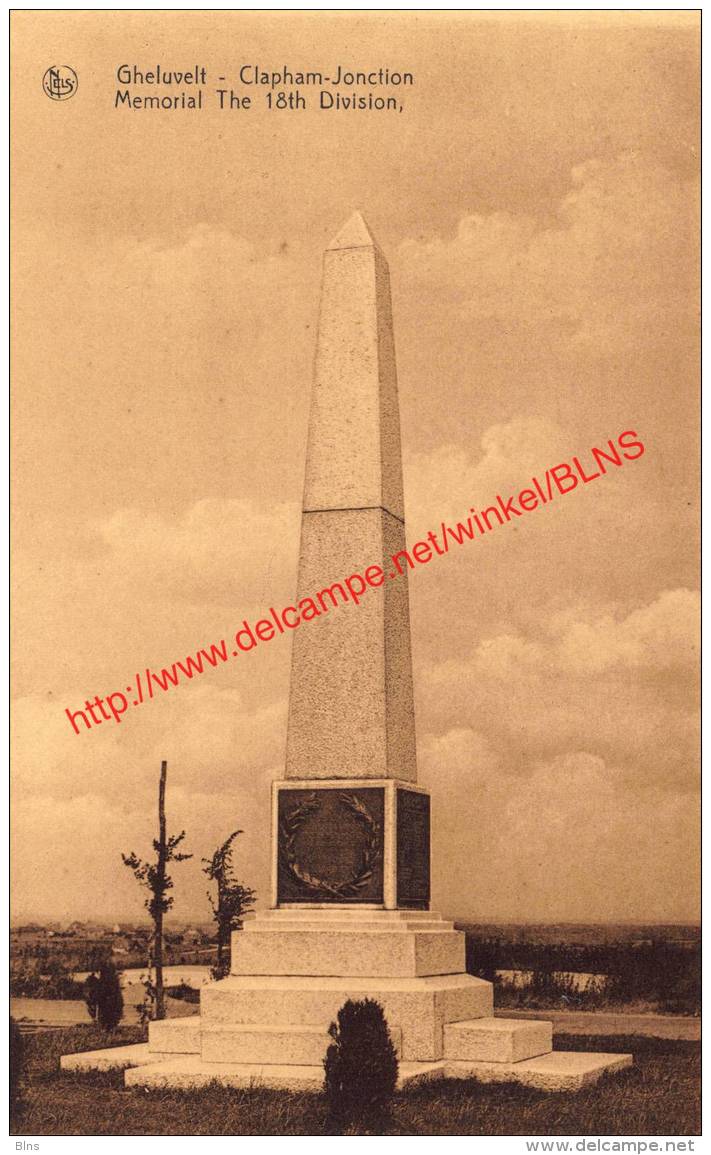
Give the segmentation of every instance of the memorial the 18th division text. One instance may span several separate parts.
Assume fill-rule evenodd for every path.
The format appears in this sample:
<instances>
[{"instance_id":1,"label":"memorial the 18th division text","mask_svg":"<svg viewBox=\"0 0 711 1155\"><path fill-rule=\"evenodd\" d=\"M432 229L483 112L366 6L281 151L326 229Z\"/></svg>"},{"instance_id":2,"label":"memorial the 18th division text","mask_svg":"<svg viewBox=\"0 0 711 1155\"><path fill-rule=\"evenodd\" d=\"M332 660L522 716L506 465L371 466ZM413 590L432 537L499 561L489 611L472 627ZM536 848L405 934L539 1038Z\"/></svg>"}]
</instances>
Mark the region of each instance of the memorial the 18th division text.
<instances>
[{"instance_id":1,"label":"memorial the 18th division text","mask_svg":"<svg viewBox=\"0 0 711 1155\"><path fill-rule=\"evenodd\" d=\"M216 1079L226 1084L317 1089L322 1085L328 1027L346 999L375 998L382 1006L400 1059L400 1085L447 1076L518 1082L550 1089L577 1089L606 1071L630 1065L631 1055L553 1052L551 1023L494 1017L492 984L465 972L465 935L430 908L430 798L417 781L407 573L390 580L390 558L405 546L399 414L388 266L363 217L355 213L325 252L314 380L307 448L297 596L332 587L347 575L381 563L387 579L356 605L343 605L294 631L285 776L272 785L272 902L233 936L231 974L202 988L199 1017L152 1022L147 1045L64 1057L63 1068L124 1065L127 1085L193 1087Z\"/></svg>"}]
</instances>

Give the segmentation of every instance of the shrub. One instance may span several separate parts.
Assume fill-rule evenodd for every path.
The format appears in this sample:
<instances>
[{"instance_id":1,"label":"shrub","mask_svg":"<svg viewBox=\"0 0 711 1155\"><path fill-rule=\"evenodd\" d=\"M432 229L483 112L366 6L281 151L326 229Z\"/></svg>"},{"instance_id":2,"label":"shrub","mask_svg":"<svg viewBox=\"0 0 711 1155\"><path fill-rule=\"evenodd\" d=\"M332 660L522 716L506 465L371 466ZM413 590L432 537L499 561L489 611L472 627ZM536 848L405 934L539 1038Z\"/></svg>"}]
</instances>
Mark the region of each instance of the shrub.
<instances>
[{"instance_id":1,"label":"shrub","mask_svg":"<svg viewBox=\"0 0 711 1155\"><path fill-rule=\"evenodd\" d=\"M200 1004L200 990L191 987L182 981L180 985L170 987L166 987L165 994L171 998L193 1004Z\"/></svg>"},{"instance_id":2,"label":"shrub","mask_svg":"<svg viewBox=\"0 0 711 1155\"><path fill-rule=\"evenodd\" d=\"M58 960L35 960L34 966L31 962L22 962L18 965L13 964L10 979L10 995L15 997L59 999L57 1000L83 998L83 985L72 979L68 968Z\"/></svg>"},{"instance_id":3,"label":"shrub","mask_svg":"<svg viewBox=\"0 0 711 1155\"><path fill-rule=\"evenodd\" d=\"M14 1119L21 1105L20 1090L20 1081L22 1073L24 1045L19 1026L12 1016L10 1016L9 1062L10 1070L10 1119Z\"/></svg>"},{"instance_id":4,"label":"shrub","mask_svg":"<svg viewBox=\"0 0 711 1155\"><path fill-rule=\"evenodd\" d=\"M210 972L213 980L220 980L230 975L231 937L233 932L242 929L245 914L253 909L256 892L238 882L234 873L235 868L232 859L235 839L243 832L236 829L218 848L210 859L203 859L203 871L209 879L217 884L217 896L213 897L208 891L208 897L217 927L217 959Z\"/></svg>"},{"instance_id":5,"label":"shrub","mask_svg":"<svg viewBox=\"0 0 711 1155\"><path fill-rule=\"evenodd\" d=\"M333 1040L329 1047L324 1061L325 1075L324 1088L332 1119L340 1124L349 1124L366 1122L386 1113L396 1087L398 1071L398 1063L382 1008L375 1000L366 999L361 1001L348 1000L338 1012L337 1022L330 1025L329 1032Z\"/></svg>"},{"instance_id":6,"label":"shrub","mask_svg":"<svg viewBox=\"0 0 711 1155\"><path fill-rule=\"evenodd\" d=\"M466 951L466 971L471 974L491 982L495 982L497 977L497 968L505 965L500 961L503 956L501 939L495 938L478 938L468 932L465 937Z\"/></svg>"},{"instance_id":7,"label":"shrub","mask_svg":"<svg viewBox=\"0 0 711 1155\"><path fill-rule=\"evenodd\" d=\"M113 963L108 959L101 966L96 989L97 1019L103 1030L111 1032L117 1027L123 1015L124 1004L119 981L119 976Z\"/></svg>"},{"instance_id":8,"label":"shrub","mask_svg":"<svg viewBox=\"0 0 711 1155\"><path fill-rule=\"evenodd\" d=\"M87 978L84 984L84 999L89 1013L92 1020L96 1021L98 1010L98 992L99 980L93 971Z\"/></svg>"},{"instance_id":9,"label":"shrub","mask_svg":"<svg viewBox=\"0 0 711 1155\"><path fill-rule=\"evenodd\" d=\"M646 928L636 928L634 939L608 942L542 942L527 940L488 937L471 930L466 933L467 971L497 983L498 995L506 997L506 1005L567 1006L589 1009L603 1005L620 1006L642 1003L657 1011L696 1014L700 1012L700 943L694 940L636 939L637 934L647 933ZM582 973L598 976L581 989L561 976ZM526 980L513 985L495 972L508 970L528 974Z\"/></svg>"},{"instance_id":10,"label":"shrub","mask_svg":"<svg viewBox=\"0 0 711 1155\"><path fill-rule=\"evenodd\" d=\"M142 1002L135 1005L135 1010L137 1011L139 1022L144 1027L150 1022L156 1019L156 998L157 992L156 987L153 981L153 973L149 970L149 974L142 974L140 977L140 983L143 988L144 994Z\"/></svg>"}]
</instances>

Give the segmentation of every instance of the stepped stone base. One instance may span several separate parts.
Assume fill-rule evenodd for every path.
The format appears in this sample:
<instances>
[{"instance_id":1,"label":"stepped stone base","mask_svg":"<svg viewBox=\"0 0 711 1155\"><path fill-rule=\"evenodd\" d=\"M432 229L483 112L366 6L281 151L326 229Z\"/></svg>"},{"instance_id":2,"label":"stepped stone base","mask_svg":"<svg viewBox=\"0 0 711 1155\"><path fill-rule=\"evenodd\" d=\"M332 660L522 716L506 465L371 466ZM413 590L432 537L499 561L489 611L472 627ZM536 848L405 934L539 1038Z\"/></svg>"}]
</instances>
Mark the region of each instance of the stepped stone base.
<instances>
[{"instance_id":1,"label":"stepped stone base","mask_svg":"<svg viewBox=\"0 0 711 1155\"><path fill-rule=\"evenodd\" d=\"M262 1087L272 1089L300 1090L320 1093L323 1088L324 1073L322 1065L276 1065L209 1063L196 1056L180 1056L161 1063L139 1067L126 1071L125 1085L152 1088L191 1089L203 1087L213 1082L236 1088ZM442 1077L444 1065L440 1063L401 1063L399 1069L398 1088L402 1088Z\"/></svg>"},{"instance_id":2,"label":"stepped stone base","mask_svg":"<svg viewBox=\"0 0 711 1155\"><path fill-rule=\"evenodd\" d=\"M245 1063L255 1065L318 1065L322 1063L331 1040L325 1028L320 1025L294 1025L270 1026L249 1024L238 1026L203 1026L201 1033L201 1047L195 1048L205 1062L224 1063ZM401 1033L399 1028L390 1028L390 1034L397 1053L401 1051Z\"/></svg>"},{"instance_id":3,"label":"stepped stone base","mask_svg":"<svg viewBox=\"0 0 711 1155\"><path fill-rule=\"evenodd\" d=\"M77 1072L123 1070L173 1060L174 1054L152 1051L147 1044L133 1044L123 1046L70 1054L60 1057L60 1069L64 1071Z\"/></svg>"},{"instance_id":4,"label":"stepped stone base","mask_svg":"<svg viewBox=\"0 0 711 1155\"><path fill-rule=\"evenodd\" d=\"M519 1020L492 1017L474 1020L448 1023L444 1029L444 1058L454 1060L506 1063L517 1062L552 1052L552 1023L543 1021Z\"/></svg>"},{"instance_id":5,"label":"stepped stone base","mask_svg":"<svg viewBox=\"0 0 711 1155\"><path fill-rule=\"evenodd\" d=\"M269 930L243 935L232 963L232 975L253 975L257 974L318 976L409 977L461 973L465 966L464 942L460 934L443 930L408 931L383 929L373 930L274 930Z\"/></svg>"},{"instance_id":6,"label":"stepped stone base","mask_svg":"<svg viewBox=\"0 0 711 1155\"><path fill-rule=\"evenodd\" d=\"M443 1060L430 1063L400 1063L398 1085L400 1089L444 1078L470 1078L483 1083L516 1083L548 1092L578 1091L594 1083L603 1075L619 1071L632 1065L632 1055L568 1052L553 1052L541 1057L514 1063L468 1063ZM167 1057L162 1063L152 1062L147 1048L144 1063L125 1072L125 1085L150 1088L195 1089L213 1082L236 1088L260 1087L318 1092L322 1091L324 1074L322 1065L272 1065L216 1063L205 1062L199 1055Z\"/></svg>"},{"instance_id":7,"label":"stepped stone base","mask_svg":"<svg viewBox=\"0 0 711 1155\"><path fill-rule=\"evenodd\" d=\"M376 999L383 1008L388 1024L401 1032L402 1058L406 1061L434 1061L443 1058L443 1031L445 1023L491 1015L493 1011L492 984L466 974L403 978L345 978L304 976L234 976L204 987L201 994L201 1017L203 1028L249 1024L295 1028L302 1025L319 1025L325 1033L346 999Z\"/></svg>"},{"instance_id":8,"label":"stepped stone base","mask_svg":"<svg viewBox=\"0 0 711 1155\"><path fill-rule=\"evenodd\" d=\"M619 1071L633 1065L633 1056L628 1054L552 1051L546 1055L514 1063L445 1062L447 1078L473 1078L480 1082L491 1083L513 1082L545 1091L577 1091L597 1081L602 1075Z\"/></svg>"},{"instance_id":9,"label":"stepped stone base","mask_svg":"<svg viewBox=\"0 0 711 1155\"><path fill-rule=\"evenodd\" d=\"M399 1059L401 1088L431 1078L473 1078L485 1082L515 1082L545 1090L578 1090L607 1072L631 1065L631 1055L552 1052L552 1024L545 1021L493 1018L493 984L464 973L464 935L431 911L307 907L282 908L250 918L232 940L232 975L202 987L200 1016L150 1023L148 1044L63 1057L62 1070L124 1069L127 1086L194 1088L215 1081L231 1087L259 1086L320 1091L324 1084L323 1062L329 1042L328 1029L346 1000L374 999L382 1006Z\"/></svg>"},{"instance_id":10,"label":"stepped stone base","mask_svg":"<svg viewBox=\"0 0 711 1155\"><path fill-rule=\"evenodd\" d=\"M149 1028L149 1051L173 1054L182 1053L199 1053L201 1045L201 1023L198 1015L151 1022Z\"/></svg>"},{"instance_id":11,"label":"stepped stone base","mask_svg":"<svg viewBox=\"0 0 711 1155\"><path fill-rule=\"evenodd\" d=\"M427 911L350 910L345 912L326 909L307 911L280 908L246 919L244 929L233 937L231 975L387 977L396 978L463 973L465 966L465 935L453 930L453 924Z\"/></svg>"}]
</instances>

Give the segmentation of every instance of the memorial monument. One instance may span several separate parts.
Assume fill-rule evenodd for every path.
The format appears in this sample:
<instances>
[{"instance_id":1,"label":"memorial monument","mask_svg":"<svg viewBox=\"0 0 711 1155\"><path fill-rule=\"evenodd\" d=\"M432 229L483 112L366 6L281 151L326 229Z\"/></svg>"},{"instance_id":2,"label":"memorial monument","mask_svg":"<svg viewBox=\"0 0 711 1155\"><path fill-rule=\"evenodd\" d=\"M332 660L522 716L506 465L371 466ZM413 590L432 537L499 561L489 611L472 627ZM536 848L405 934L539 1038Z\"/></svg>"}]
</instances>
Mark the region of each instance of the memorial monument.
<instances>
[{"instance_id":1,"label":"memorial monument","mask_svg":"<svg viewBox=\"0 0 711 1155\"><path fill-rule=\"evenodd\" d=\"M271 907L249 918L233 937L231 975L202 989L199 1017L151 1022L148 1045L64 1057L63 1068L125 1065L127 1085L192 1087L215 1079L233 1086L321 1087L329 1026L346 999L373 998L382 1005L399 1058L401 1083L448 1076L519 1082L550 1089L577 1089L607 1071L630 1065L632 1056L553 1052L551 1022L494 1018L492 984L465 972L465 935L430 908L430 797L417 780L407 573L394 573L391 558L406 546L396 370L387 262L361 215L355 213L326 250L306 462L298 583L299 599L321 592L333 607L294 630L285 777L273 784ZM338 603L338 584L373 565L382 568L382 583L368 590L359 605Z\"/></svg>"}]
</instances>

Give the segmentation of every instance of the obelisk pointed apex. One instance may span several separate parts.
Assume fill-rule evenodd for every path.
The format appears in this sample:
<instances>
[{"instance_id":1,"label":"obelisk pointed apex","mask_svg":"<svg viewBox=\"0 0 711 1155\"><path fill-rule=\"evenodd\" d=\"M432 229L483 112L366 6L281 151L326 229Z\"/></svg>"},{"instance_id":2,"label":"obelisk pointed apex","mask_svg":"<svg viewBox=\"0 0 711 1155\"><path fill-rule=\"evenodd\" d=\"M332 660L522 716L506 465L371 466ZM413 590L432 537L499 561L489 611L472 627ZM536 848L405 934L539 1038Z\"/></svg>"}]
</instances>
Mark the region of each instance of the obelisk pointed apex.
<instances>
[{"instance_id":1,"label":"obelisk pointed apex","mask_svg":"<svg viewBox=\"0 0 711 1155\"><path fill-rule=\"evenodd\" d=\"M336 250L352 248L380 248L363 216L359 211L355 211L348 219L328 246L328 250Z\"/></svg>"}]
</instances>

